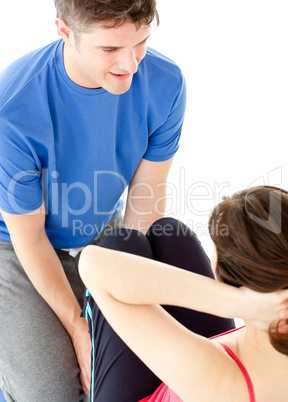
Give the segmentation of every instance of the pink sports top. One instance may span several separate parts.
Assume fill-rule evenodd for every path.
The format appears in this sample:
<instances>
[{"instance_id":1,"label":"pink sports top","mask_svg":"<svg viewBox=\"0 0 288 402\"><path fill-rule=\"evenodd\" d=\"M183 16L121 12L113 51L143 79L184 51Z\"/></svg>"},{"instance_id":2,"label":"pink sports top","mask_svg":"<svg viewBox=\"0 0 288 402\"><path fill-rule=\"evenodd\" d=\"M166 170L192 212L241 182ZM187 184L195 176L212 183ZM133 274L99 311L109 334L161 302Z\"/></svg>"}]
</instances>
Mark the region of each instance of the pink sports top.
<instances>
[{"instance_id":1,"label":"pink sports top","mask_svg":"<svg viewBox=\"0 0 288 402\"><path fill-rule=\"evenodd\" d=\"M170 388L165 385L167 384L162 383L156 390L153 394L145 398L138 402L183 402L183 400L174 393Z\"/></svg>"},{"instance_id":2,"label":"pink sports top","mask_svg":"<svg viewBox=\"0 0 288 402\"><path fill-rule=\"evenodd\" d=\"M230 348L229 348L225 345L221 343L220 344L233 359L237 364L241 370L245 378L248 388L250 398L250 402L255 402L255 395L252 382L250 377L247 371L244 366L234 353L232 352Z\"/></svg>"},{"instance_id":3,"label":"pink sports top","mask_svg":"<svg viewBox=\"0 0 288 402\"><path fill-rule=\"evenodd\" d=\"M168 387L163 383L162 383L153 394L143 399L138 402L183 402L183 400L179 397ZM233 352L225 344L219 343L226 351L233 360L234 360L241 370L245 378L248 388L250 398L250 402L255 402L255 395L252 382L250 377L247 371L241 362ZM233 332L242 328L244 327L240 327L225 333L226 334ZM220 334L211 338L211 339L219 337L225 334Z\"/></svg>"}]
</instances>

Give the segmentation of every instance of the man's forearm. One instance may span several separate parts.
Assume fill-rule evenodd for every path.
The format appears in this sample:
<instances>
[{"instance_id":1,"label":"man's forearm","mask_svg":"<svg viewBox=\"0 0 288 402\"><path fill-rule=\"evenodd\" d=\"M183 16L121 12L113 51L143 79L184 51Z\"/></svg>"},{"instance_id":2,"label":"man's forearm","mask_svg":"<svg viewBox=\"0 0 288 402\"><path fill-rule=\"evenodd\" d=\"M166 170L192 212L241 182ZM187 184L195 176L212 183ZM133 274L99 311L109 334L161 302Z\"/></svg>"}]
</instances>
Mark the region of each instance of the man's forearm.
<instances>
[{"instance_id":1,"label":"man's forearm","mask_svg":"<svg viewBox=\"0 0 288 402\"><path fill-rule=\"evenodd\" d=\"M164 216L164 213L158 213L154 212L149 214L139 213L133 213L130 209L126 209L124 220L124 226L128 228L137 230L145 234L153 223Z\"/></svg>"},{"instance_id":2,"label":"man's forearm","mask_svg":"<svg viewBox=\"0 0 288 402\"><path fill-rule=\"evenodd\" d=\"M64 327L70 335L80 368L80 378L83 389L85 393L89 393L90 385L91 349L91 343L88 331L88 325L85 319L80 317L81 309L77 300L72 290L59 259L47 236L45 229L45 207L43 203L38 209L30 213L23 215L14 215L1 211L10 234L13 245L19 259L27 275L37 291L56 314Z\"/></svg>"},{"instance_id":3,"label":"man's forearm","mask_svg":"<svg viewBox=\"0 0 288 402\"><path fill-rule=\"evenodd\" d=\"M148 196L141 193L136 195L133 193L128 195L126 209L124 219L124 226L128 228L133 229L140 231L145 235L149 228L155 221L162 218L165 214L166 202L166 198L165 187L163 186L160 191L153 193L153 197ZM146 196L149 199L145 199Z\"/></svg>"},{"instance_id":4,"label":"man's forearm","mask_svg":"<svg viewBox=\"0 0 288 402\"><path fill-rule=\"evenodd\" d=\"M68 333L72 336L79 322L81 309L68 281L60 261L57 255L45 233L36 242L30 245L29 242L21 242L21 245L13 243L17 255L27 275L38 292L52 309L58 317Z\"/></svg>"},{"instance_id":5,"label":"man's forearm","mask_svg":"<svg viewBox=\"0 0 288 402\"><path fill-rule=\"evenodd\" d=\"M166 207L166 184L167 178L173 159L172 157L171 159L163 162L153 162L143 159L141 161L137 169L129 186L125 215L124 220L124 225L129 228L138 230L145 234L150 226L157 220L164 216Z\"/></svg>"}]
</instances>

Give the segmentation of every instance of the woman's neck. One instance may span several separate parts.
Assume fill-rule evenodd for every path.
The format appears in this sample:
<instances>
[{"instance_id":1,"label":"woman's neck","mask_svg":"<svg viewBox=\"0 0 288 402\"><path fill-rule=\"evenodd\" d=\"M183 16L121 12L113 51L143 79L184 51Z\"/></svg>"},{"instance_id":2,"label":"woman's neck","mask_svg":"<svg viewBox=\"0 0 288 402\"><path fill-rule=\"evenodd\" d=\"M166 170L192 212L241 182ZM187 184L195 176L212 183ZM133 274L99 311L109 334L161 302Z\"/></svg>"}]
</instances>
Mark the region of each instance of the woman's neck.
<instances>
[{"instance_id":1,"label":"woman's neck","mask_svg":"<svg viewBox=\"0 0 288 402\"><path fill-rule=\"evenodd\" d=\"M276 352L276 351L273 347L270 342L268 333L267 332L256 329L254 325L248 321L245 321L246 330L243 339L243 346L246 345L250 348L260 353L268 354Z\"/></svg>"},{"instance_id":2,"label":"woman's neck","mask_svg":"<svg viewBox=\"0 0 288 402\"><path fill-rule=\"evenodd\" d=\"M275 349L272 345L269 338L269 333L256 329L252 323L246 321L245 324L247 330L243 332L243 336L240 336L238 340L238 351L240 360L245 364L245 362L251 366L257 368L261 367L270 366L270 372L271 368L271 362L273 362L273 368L277 364L278 369L288 369L288 356L282 354Z\"/></svg>"},{"instance_id":3,"label":"woman's neck","mask_svg":"<svg viewBox=\"0 0 288 402\"><path fill-rule=\"evenodd\" d=\"M268 333L258 330L249 322L245 322L246 327L246 331L243 332L243 336L238 338L238 349L237 354L240 360L244 365L249 373L253 384L255 393L259 400L262 401L273 400L282 401L286 400L283 394L286 388L286 381L288 369L288 356L276 351L276 349L271 345ZM274 384L274 388L271 390L271 384Z\"/></svg>"}]
</instances>

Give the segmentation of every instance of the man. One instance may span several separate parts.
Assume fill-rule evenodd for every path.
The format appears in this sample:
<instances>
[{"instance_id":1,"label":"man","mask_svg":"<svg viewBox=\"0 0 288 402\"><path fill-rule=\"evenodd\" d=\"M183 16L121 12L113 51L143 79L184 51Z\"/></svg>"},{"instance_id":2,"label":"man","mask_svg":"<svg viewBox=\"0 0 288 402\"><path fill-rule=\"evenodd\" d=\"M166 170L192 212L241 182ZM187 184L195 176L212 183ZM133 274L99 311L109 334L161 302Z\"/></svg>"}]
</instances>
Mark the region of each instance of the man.
<instances>
[{"instance_id":1,"label":"man","mask_svg":"<svg viewBox=\"0 0 288 402\"><path fill-rule=\"evenodd\" d=\"M72 402L83 400L83 391L88 395L90 386L91 344L86 321L80 316L83 299L83 286L76 270L80 248L92 242L99 242L108 226L113 227L119 223L123 203L120 198L126 186L129 186L124 225L146 232L149 226L165 212L165 184L173 157L178 148L185 106L185 84L180 70L173 62L151 49L146 51L146 44L150 34L150 25L154 18L158 19L155 0L86 0L55 0L57 15L56 25L61 39L16 61L0 75L0 207L2 214L0 225L0 300L2 309L0 343L0 385L8 401Z\"/></svg>"}]
</instances>

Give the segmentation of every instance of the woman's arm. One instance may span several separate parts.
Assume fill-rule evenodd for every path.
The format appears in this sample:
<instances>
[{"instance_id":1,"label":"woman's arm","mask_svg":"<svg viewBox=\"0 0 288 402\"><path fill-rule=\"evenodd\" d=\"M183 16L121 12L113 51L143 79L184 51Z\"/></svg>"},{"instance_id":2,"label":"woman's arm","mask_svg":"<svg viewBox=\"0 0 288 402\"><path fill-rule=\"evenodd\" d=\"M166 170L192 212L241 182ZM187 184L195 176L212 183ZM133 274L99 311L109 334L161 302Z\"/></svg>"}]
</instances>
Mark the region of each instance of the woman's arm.
<instances>
[{"instance_id":1,"label":"woman's arm","mask_svg":"<svg viewBox=\"0 0 288 402\"><path fill-rule=\"evenodd\" d=\"M162 263L126 253L106 249L95 246L88 246L82 253L79 267L81 276L88 289L92 290L94 285L99 286L115 299L123 303L137 305L159 304L179 306L227 318L235 317L262 322L260 329L268 329L271 322L279 320L279 311L282 315L281 318L285 318L287 313L288 299L288 291L281 291L268 294L263 294L244 288L236 288L203 276Z\"/></svg>"}]
</instances>

